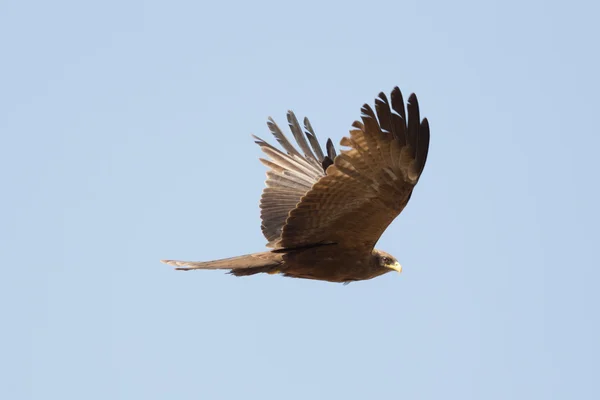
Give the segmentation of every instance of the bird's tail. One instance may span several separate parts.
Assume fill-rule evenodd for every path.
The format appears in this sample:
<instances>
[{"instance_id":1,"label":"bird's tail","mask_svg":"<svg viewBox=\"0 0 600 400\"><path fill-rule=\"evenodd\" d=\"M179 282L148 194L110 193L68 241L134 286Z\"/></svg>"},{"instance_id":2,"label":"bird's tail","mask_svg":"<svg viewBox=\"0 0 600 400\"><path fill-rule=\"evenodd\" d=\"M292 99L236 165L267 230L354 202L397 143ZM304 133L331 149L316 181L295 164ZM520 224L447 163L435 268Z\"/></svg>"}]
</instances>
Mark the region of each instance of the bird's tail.
<instances>
[{"instance_id":1,"label":"bird's tail","mask_svg":"<svg viewBox=\"0 0 600 400\"><path fill-rule=\"evenodd\" d=\"M278 272L278 268L283 262L281 253L276 253L270 252L264 252L217 260L204 262L168 260L161 260L162 263L174 266L176 270L212 270L221 269L230 270L230 273L237 276L242 276L251 275L263 272L270 273L274 273Z\"/></svg>"}]
</instances>

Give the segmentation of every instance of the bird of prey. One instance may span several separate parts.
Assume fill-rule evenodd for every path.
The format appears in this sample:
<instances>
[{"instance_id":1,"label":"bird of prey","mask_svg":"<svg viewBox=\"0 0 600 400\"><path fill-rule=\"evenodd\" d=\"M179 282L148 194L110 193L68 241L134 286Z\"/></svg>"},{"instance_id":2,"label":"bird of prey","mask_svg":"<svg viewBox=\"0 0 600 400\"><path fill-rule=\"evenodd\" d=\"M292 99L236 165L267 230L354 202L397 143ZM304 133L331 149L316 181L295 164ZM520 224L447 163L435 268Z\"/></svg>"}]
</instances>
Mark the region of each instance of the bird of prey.
<instances>
[{"instance_id":1,"label":"bird of prey","mask_svg":"<svg viewBox=\"0 0 600 400\"><path fill-rule=\"evenodd\" d=\"M425 166L430 140L429 124L426 118L421 121L417 97L412 93L405 107L401 92L397 86L391 93L391 101L381 92L375 102L375 111L366 103L361 109L361 121L354 121L349 137L342 138L340 145L346 147L338 154L329 138L324 152L308 119L304 119L304 131L293 113L289 110L287 117L291 132L297 144L296 148L272 119L268 119L268 128L282 147L282 151L254 135L255 141L269 158L259 160L268 168L266 184L260 202L262 231L268 242L269 251L205 262L161 260L179 270L203 270L224 269L236 276L247 276L259 273L278 274L290 277L345 283L370 279L394 270L401 273L401 267L395 257L373 247L388 226L405 208Z\"/></svg>"}]
</instances>

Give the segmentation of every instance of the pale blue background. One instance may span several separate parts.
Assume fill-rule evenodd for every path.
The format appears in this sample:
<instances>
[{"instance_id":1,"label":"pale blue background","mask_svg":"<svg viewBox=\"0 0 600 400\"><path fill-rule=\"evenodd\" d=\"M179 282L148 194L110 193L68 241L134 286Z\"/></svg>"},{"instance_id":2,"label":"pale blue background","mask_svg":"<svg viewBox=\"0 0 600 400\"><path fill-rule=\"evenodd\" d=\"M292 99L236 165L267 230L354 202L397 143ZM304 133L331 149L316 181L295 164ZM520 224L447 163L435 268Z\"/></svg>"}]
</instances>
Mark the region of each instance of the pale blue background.
<instances>
[{"instance_id":1,"label":"pale blue background","mask_svg":"<svg viewBox=\"0 0 600 400\"><path fill-rule=\"evenodd\" d=\"M598 188L600 34L597 2L493 1L314 2L5 1L0 2L1 255L0 302L0 399L600 399L599 235ZM415 90L432 129L429 162L408 208L390 227L377 246L399 257L405 272L347 286L266 276L238 279L219 272L177 273L157 261L162 258L206 260L263 250L264 241L259 228L258 199L266 176L249 133L268 136L265 120L270 114L284 126L287 108L310 117L321 139L332 137L336 144L359 115L360 106L398 84L406 95Z\"/></svg>"}]
</instances>

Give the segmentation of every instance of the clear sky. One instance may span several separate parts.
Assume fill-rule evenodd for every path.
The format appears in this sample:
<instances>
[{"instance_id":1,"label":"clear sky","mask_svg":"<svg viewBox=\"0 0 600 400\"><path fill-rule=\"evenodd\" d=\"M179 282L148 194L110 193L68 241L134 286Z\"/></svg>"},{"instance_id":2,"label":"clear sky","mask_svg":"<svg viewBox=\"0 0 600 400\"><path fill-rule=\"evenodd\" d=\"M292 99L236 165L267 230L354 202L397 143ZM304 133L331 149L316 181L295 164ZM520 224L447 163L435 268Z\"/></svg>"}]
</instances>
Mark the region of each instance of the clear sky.
<instances>
[{"instance_id":1,"label":"clear sky","mask_svg":"<svg viewBox=\"0 0 600 400\"><path fill-rule=\"evenodd\" d=\"M593 1L311 1L287 2L109 1L5 1L0 2L0 120L1 148L0 247L4 265L0 286L0 399L600 399L599 178L599 6ZM268 138L266 119L270 115L284 127L287 109L309 118L322 141L330 136L337 144L360 113L360 106L398 85L406 96L415 91L432 128L428 164L407 208L385 233L377 246L397 256L405 272L347 286L270 276L235 278L218 271L179 273L158 262L161 258L207 260L263 250L258 201L266 175L250 133Z\"/></svg>"}]
</instances>

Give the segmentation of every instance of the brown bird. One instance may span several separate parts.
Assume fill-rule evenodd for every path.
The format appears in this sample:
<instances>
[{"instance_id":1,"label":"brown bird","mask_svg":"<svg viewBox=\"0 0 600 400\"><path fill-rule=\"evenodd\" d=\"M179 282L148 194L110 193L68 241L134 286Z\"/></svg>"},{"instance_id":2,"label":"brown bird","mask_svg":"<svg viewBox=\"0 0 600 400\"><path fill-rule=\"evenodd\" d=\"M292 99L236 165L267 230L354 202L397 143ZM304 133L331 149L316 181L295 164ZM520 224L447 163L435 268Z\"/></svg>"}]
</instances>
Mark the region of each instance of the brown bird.
<instances>
[{"instance_id":1,"label":"brown bird","mask_svg":"<svg viewBox=\"0 0 600 400\"><path fill-rule=\"evenodd\" d=\"M236 276L245 276L259 273L280 274L289 277L348 283L373 278L394 270L401 272L401 267L396 258L385 252L373 248L389 224L402 212L408 202L425 166L430 138L428 119L421 120L416 96L412 93L407 103L408 119L401 91L396 86L391 94L391 105L384 93L380 93L375 102L375 111L366 103L362 108L362 122L355 121L349 137L344 137L339 144L348 148L337 155L331 140L327 141L326 154L322 151L310 122L304 118L304 133L294 114L290 110L287 115L290 128L299 148L293 146L273 120L269 118L267 125L285 152L279 150L258 137L253 137L270 160L260 159L268 168L266 184L260 203L262 224L261 228L271 250L237 257L205 262L162 260L166 264L176 266L178 270L223 269Z\"/></svg>"}]
</instances>

